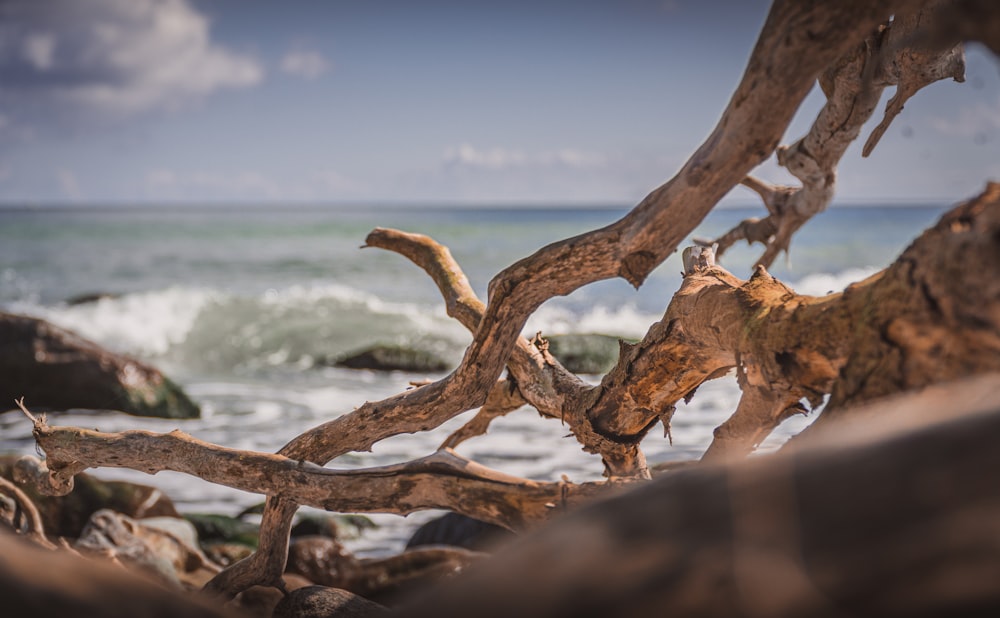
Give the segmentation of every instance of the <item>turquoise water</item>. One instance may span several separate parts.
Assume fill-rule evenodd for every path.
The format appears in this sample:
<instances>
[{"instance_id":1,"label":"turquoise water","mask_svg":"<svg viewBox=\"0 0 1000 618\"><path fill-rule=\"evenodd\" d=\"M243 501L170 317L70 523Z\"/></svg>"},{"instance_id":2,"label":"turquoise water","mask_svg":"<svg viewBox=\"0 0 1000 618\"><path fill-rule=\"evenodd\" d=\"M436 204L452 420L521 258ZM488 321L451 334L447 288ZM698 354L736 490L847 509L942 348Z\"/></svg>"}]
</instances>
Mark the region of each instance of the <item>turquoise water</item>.
<instances>
[{"instance_id":1,"label":"turquoise water","mask_svg":"<svg viewBox=\"0 0 1000 618\"><path fill-rule=\"evenodd\" d=\"M421 271L393 253L360 248L368 231L378 225L425 233L448 246L483 298L490 278L505 266L548 243L610 223L625 213L624 209L262 208L206 208L0 209L0 305L1 309L45 317L110 347L151 361L180 382L204 408L205 419L177 422L108 415L55 414L56 423L84 423L107 431L134 428L168 431L177 427L202 439L237 448L272 451L305 429L369 401L398 392L419 376L362 372L320 366L316 361L380 342L408 344L429 349L457 363L470 335L445 315L436 288ZM802 293L820 294L839 289L887 264L923 229L935 221L943 208L872 207L835 207L810 222L794 240L790 264L781 259L771 271ZM622 281L601 282L545 304L526 326L529 333L597 332L638 338L661 314L680 280L677 254L657 269L638 292ZM600 477L600 462L580 450L559 425L526 410L499 420L490 435L468 442L459 449L463 454L510 473L541 479L558 479L563 473L577 481ZM734 409L740 392L731 378L708 383L675 417L674 446L652 434L643 445L651 462L698 457L710 439L712 429ZM123 471L100 471L104 475L161 485L184 509L235 512L260 497L210 485L183 475L163 473L154 477ZM434 433L388 439L370 454L345 456L332 465L346 467L397 462L430 453L462 419L456 419ZM381 552L396 550L414 523L385 515L383 529L356 543L360 551ZM0 450L33 453L29 428L18 416L0 414ZM761 216L757 208L714 212L694 234L714 237L747 216ZM723 262L737 276L747 276L757 251L740 244ZM94 303L70 307L67 298L97 292L114 295ZM799 419L779 432L778 439L799 430L807 420Z\"/></svg>"}]
</instances>

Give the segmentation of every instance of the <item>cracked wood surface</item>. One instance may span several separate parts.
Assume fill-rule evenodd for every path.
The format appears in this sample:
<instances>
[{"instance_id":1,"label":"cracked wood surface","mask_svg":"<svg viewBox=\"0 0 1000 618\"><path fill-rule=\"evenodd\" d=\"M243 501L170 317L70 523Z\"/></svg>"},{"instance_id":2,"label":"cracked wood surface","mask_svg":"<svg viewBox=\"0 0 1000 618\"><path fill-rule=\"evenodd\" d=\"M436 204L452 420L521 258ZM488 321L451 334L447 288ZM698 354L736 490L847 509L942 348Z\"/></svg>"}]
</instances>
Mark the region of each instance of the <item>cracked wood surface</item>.
<instances>
[{"instance_id":1,"label":"cracked wood surface","mask_svg":"<svg viewBox=\"0 0 1000 618\"><path fill-rule=\"evenodd\" d=\"M767 217L744 220L728 232L713 240L699 240L706 245L718 245L719 256L740 240L763 245L765 250L755 264L770 267L781 252L788 252L793 234L813 217L826 209L834 196L838 163L874 112L885 89L895 85L897 91L887 104L884 116L864 145L862 156L868 157L892 121L902 110L906 101L927 85L948 78L964 82L964 52L957 40L930 43L928 36L951 7L951 0L932 0L900 8L890 22L872 31L863 42L848 52L820 76L820 85L827 99L806 135L790 146L781 146L775 151L777 163L800 181L801 186L778 186L750 176L740 182L759 195L768 212Z\"/></svg>"}]
</instances>

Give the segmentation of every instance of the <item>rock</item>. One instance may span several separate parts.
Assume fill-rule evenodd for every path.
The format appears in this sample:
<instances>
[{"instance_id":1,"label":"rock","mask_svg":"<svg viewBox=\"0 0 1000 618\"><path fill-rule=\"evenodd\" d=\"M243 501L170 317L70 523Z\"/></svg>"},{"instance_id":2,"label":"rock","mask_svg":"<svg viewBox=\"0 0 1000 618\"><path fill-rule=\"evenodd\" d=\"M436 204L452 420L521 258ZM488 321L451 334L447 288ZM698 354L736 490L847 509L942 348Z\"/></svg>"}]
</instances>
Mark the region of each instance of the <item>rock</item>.
<instances>
[{"instance_id":1,"label":"rock","mask_svg":"<svg viewBox=\"0 0 1000 618\"><path fill-rule=\"evenodd\" d=\"M573 373L584 374L603 374L613 368L618 359L620 346L618 337L600 334L566 334L546 337L549 345L549 352L558 359L565 368Z\"/></svg>"},{"instance_id":2,"label":"rock","mask_svg":"<svg viewBox=\"0 0 1000 618\"><path fill-rule=\"evenodd\" d=\"M130 567L135 567L169 584L183 585L191 589L199 589L221 569L201 552L197 545L182 537L190 537L193 532L193 528L178 535L163 527L150 526L116 512L105 509L94 513L74 547L79 550L110 558Z\"/></svg>"},{"instance_id":3,"label":"rock","mask_svg":"<svg viewBox=\"0 0 1000 618\"><path fill-rule=\"evenodd\" d=\"M351 581L357 577L360 561L345 549L343 545L333 539L323 536L308 536L295 539L290 543L286 572L299 575L319 585L343 588L349 587Z\"/></svg>"},{"instance_id":4,"label":"rock","mask_svg":"<svg viewBox=\"0 0 1000 618\"><path fill-rule=\"evenodd\" d=\"M133 415L171 418L198 418L200 410L179 387L154 368L136 359L109 351L71 332L39 319L0 312L0 373L4 378L0 383L0 401L10 402L23 396L29 407L57 409L116 409Z\"/></svg>"},{"instance_id":5,"label":"rock","mask_svg":"<svg viewBox=\"0 0 1000 618\"><path fill-rule=\"evenodd\" d=\"M225 515L188 513L183 516L197 531L200 542L204 545L227 544L237 544L256 549L259 541L259 525Z\"/></svg>"},{"instance_id":6,"label":"rock","mask_svg":"<svg viewBox=\"0 0 1000 618\"><path fill-rule=\"evenodd\" d=\"M271 618L275 607L285 596L280 590L269 586L253 586L237 595L229 606L239 610L241 614L257 618ZM291 592L314 584L304 578L291 574L284 574L283 579L286 591Z\"/></svg>"},{"instance_id":7,"label":"rock","mask_svg":"<svg viewBox=\"0 0 1000 618\"><path fill-rule=\"evenodd\" d=\"M343 356L334 362L334 366L356 369L365 369L381 371L403 371L417 373L430 373L447 371L452 365L431 352L402 346L380 344L360 351Z\"/></svg>"},{"instance_id":8,"label":"rock","mask_svg":"<svg viewBox=\"0 0 1000 618\"><path fill-rule=\"evenodd\" d=\"M121 297L120 294L105 292L89 292L75 295L68 298L64 301L67 306L75 306L94 303L106 299L113 299Z\"/></svg>"},{"instance_id":9,"label":"rock","mask_svg":"<svg viewBox=\"0 0 1000 618\"><path fill-rule=\"evenodd\" d=\"M226 567L247 557L254 552L254 548L244 544L220 542L202 542L201 547L208 557L215 563L223 567Z\"/></svg>"},{"instance_id":10,"label":"rock","mask_svg":"<svg viewBox=\"0 0 1000 618\"><path fill-rule=\"evenodd\" d=\"M301 517L297 523L291 528L290 537L323 536L333 539L339 538L339 527L337 521L333 517L318 515L309 515Z\"/></svg>"},{"instance_id":11,"label":"rock","mask_svg":"<svg viewBox=\"0 0 1000 618\"><path fill-rule=\"evenodd\" d=\"M131 618L140 617L175 618L221 618L234 615L204 598L164 588L118 566L86 559L67 551L51 551L38 548L13 535L0 534L0 598L2 602L2 615L13 617L30 616L34 618L67 618L73 616L84 616L88 618Z\"/></svg>"},{"instance_id":12,"label":"rock","mask_svg":"<svg viewBox=\"0 0 1000 618\"><path fill-rule=\"evenodd\" d=\"M157 488L123 481L104 481L86 473L79 473L74 480L74 490L65 496L46 496L39 494L32 485L20 486L38 508L47 536L77 538L94 513L102 509L110 509L134 518L157 517L180 517L170 499ZM0 476L11 480L14 463L20 456L14 455L0 456Z\"/></svg>"},{"instance_id":13,"label":"rock","mask_svg":"<svg viewBox=\"0 0 1000 618\"><path fill-rule=\"evenodd\" d=\"M366 618L388 615L388 608L345 590L320 586L309 586L292 592L279 602L274 609L273 618Z\"/></svg>"},{"instance_id":14,"label":"rock","mask_svg":"<svg viewBox=\"0 0 1000 618\"><path fill-rule=\"evenodd\" d=\"M479 551L487 550L506 539L513 537L513 533L507 529L463 515L456 513L449 513L424 524L417 529L408 541L406 548L430 545L445 545L459 547Z\"/></svg>"}]
</instances>

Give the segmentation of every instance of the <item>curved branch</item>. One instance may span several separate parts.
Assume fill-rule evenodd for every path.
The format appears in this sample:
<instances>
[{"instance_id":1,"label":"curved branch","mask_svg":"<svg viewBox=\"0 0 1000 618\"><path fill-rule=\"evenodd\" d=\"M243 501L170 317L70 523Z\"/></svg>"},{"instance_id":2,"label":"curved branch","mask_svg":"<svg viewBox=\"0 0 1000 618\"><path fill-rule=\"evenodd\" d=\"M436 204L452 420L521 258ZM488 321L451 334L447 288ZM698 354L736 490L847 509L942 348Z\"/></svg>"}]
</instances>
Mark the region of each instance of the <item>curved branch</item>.
<instances>
[{"instance_id":1,"label":"curved branch","mask_svg":"<svg viewBox=\"0 0 1000 618\"><path fill-rule=\"evenodd\" d=\"M906 101L923 87L945 78L964 81L964 57L961 46L918 48L919 41L934 26L932 17L946 2L930 0L899 8L892 22L872 34L859 45L849 51L819 79L827 100L807 134L793 145L776 149L777 162L802 182L800 187L777 187L751 177L744 179L743 184L758 193L769 213L764 219L747 219L717 239L700 241L707 246L717 243L720 256L738 240L762 244L766 248L755 265L769 267L781 252L788 252L793 235L814 216L826 209L834 196L837 166L850 144L858 137L863 126L871 118L886 87L897 86L896 94L888 103L885 116L869 138L862 154L867 157Z\"/></svg>"}]
</instances>

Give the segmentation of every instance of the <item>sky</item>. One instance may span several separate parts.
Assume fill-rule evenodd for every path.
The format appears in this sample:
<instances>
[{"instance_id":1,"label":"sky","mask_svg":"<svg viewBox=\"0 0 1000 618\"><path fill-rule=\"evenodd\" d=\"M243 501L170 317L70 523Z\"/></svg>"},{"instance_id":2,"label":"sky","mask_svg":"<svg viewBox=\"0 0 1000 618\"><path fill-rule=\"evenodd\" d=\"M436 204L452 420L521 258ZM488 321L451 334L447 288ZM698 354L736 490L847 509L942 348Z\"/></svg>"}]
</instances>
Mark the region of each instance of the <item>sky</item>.
<instances>
[{"instance_id":1,"label":"sky","mask_svg":"<svg viewBox=\"0 0 1000 618\"><path fill-rule=\"evenodd\" d=\"M477 1L307 0L0 0L0 204L326 203L341 204L592 204L628 206L671 177L714 127L741 75L770 3L758 0ZM966 83L935 83L912 99L869 159L860 158L860 143L849 150L840 168L837 202L951 203L973 194L989 179L1000 179L1000 63L986 51L970 45ZM823 101L815 87L786 134L786 144L804 134ZM793 181L771 160L755 173L774 182ZM753 194L738 186L726 202L753 204Z\"/></svg>"}]
</instances>

